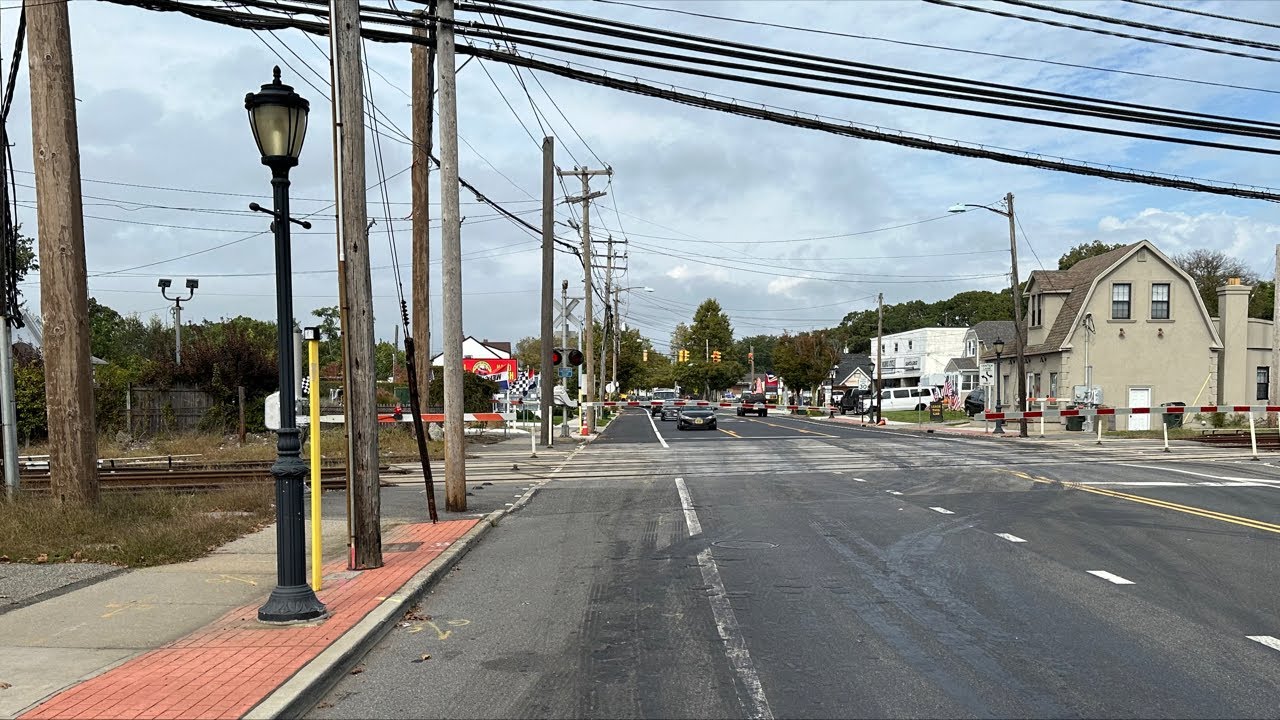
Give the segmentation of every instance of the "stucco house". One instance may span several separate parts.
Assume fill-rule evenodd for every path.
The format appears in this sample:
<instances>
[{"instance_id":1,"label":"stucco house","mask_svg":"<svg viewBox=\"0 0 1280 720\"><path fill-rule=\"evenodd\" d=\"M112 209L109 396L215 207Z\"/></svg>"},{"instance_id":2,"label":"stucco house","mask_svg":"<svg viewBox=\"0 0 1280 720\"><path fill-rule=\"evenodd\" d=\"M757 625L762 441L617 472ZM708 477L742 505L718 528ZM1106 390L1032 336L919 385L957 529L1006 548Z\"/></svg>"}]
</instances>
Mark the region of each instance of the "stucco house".
<instances>
[{"instance_id":1,"label":"stucco house","mask_svg":"<svg viewBox=\"0 0 1280 720\"><path fill-rule=\"evenodd\" d=\"M1249 288L1238 284L1220 289L1222 319L1211 318L1191 277L1149 242L1145 240L1082 261L1064 271L1034 271L1028 282L1026 372L1029 397L1071 398L1074 386L1100 387L1103 404L1118 407L1147 407L1177 400L1189 404L1252 402L1256 369L1270 363L1259 360L1248 341L1261 339L1263 327L1247 318ZM1008 408L1017 391L1012 345L1006 340L1006 349L999 370L1002 403ZM1129 429L1148 429L1152 419L1147 415L1130 415L1127 420ZM987 352L983 359L994 363L995 354Z\"/></svg>"}]
</instances>

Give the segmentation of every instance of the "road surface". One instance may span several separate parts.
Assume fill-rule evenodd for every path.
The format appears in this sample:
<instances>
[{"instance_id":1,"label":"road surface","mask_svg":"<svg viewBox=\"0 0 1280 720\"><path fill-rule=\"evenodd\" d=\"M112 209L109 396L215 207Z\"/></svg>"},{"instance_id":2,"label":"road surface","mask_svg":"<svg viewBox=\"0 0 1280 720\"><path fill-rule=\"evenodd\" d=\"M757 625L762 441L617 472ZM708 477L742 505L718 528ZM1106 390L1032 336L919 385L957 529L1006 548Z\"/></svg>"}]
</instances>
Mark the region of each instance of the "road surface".
<instances>
[{"instance_id":1,"label":"road surface","mask_svg":"<svg viewBox=\"0 0 1280 720\"><path fill-rule=\"evenodd\" d=\"M1280 691L1280 469L1236 451L1183 446L1166 455L1152 442L1083 443L916 434L793 417L739 418L721 411L717 431L683 432L634 410L622 414L524 508L497 526L421 604L422 617L392 632L311 714L318 718L409 717L1276 717Z\"/></svg>"}]
</instances>

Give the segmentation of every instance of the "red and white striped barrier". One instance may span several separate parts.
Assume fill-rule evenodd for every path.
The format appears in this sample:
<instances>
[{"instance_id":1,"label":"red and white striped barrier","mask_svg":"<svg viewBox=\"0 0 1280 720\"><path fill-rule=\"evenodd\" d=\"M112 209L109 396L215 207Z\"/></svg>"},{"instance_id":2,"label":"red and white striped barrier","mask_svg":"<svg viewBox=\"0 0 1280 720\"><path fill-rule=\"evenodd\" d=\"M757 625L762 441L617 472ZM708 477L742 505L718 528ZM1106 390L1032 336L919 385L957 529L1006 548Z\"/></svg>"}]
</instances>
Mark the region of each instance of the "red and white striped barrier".
<instances>
[{"instance_id":1,"label":"red and white striped barrier","mask_svg":"<svg viewBox=\"0 0 1280 720\"><path fill-rule=\"evenodd\" d=\"M491 413L464 413L464 422L504 422L507 418L501 413L495 412ZM398 421L394 414L386 413L379 413L378 422L382 423L405 422L412 422L413 418L412 413L403 413ZM425 413L421 415L423 423L445 423L445 415L441 413L433 414Z\"/></svg>"},{"instance_id":2,"label":"red and white striped barrier","mask_svg":"<svg viewBox=\"0 0 1280 720\"><path fill-rule=\"evenodd\" d=\"M1243 413L1260 414L1280 412L1280 406L1271 406L1226 405L1222 406L1181 406L1114 408L1109 407L1035 410L1029 410L1025 412L1003 412L987 411L981 414L984 419L990 421L1002 420L1006 421L1026 419L1056 419L1072 417L1086 417L1136 415L1182 415L1200 413Z\"/></svg>"}]
</instances>

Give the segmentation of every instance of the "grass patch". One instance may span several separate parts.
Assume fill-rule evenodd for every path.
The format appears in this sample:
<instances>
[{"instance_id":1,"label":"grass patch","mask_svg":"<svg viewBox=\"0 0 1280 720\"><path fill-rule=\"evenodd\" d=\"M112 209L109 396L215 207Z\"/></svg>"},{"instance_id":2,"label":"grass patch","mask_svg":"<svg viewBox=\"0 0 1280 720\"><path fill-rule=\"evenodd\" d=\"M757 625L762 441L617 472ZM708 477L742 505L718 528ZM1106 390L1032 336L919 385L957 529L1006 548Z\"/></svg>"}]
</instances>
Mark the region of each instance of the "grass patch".
<instances>
[{"instance_id":1,"label":"grass patch","mask_svg":"<svg viewBox=\"0 0 1280 720\"><path fill-rule=\"evenodd\" d=\"M889 421L911 423L930 423L928 410L917 411L913 410L901 410L899 411L885 411L882 416ZM967 421L971 418L961 410L944 409L943 415L944 421Z\"/></svg>"},{"instance_id":2,"label":"grass patch","mask_svg":"<svg viewBox=\"0 0 1280 720\"><path fill-rule=\"evenodd\" d=\"M58 562L73 560L139 567L178 563L202 557L217 547L260 528L274 520L272 485L266 483L201 493L152 492L130 493L104 493L97 508L60 508L51 497L35 494L23 495L11 502L0 502L0 554L16 562Z\"/></svg>"}]
</instances>

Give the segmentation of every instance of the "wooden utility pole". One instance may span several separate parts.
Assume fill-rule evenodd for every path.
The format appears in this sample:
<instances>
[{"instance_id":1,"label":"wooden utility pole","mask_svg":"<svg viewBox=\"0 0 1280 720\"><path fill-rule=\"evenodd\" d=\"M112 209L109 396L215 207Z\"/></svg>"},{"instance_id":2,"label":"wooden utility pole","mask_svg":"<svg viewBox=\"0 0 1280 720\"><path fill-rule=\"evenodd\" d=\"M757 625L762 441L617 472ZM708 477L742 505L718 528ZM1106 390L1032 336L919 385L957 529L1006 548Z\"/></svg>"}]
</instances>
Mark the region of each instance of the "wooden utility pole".
<instances>
[{"instance_id":1,"label":"wooden utility pole","mask_svg":"<svg viewBox=\"0 0 1280 720\"><path fill-rule=\"evenodd\" d=\"M1013 302L1015 329L1015 344L1018 396L1017 408L1022 414L1026 412L1027 391L1025 365L1025 353L1026 331L1022 321L1022 295L1019 274L1017 254L1016 217L1014 211L1014 194L1008 193L1005 198L1010 235L1011 269L1011 285ZM1024 416L1020 421L1019 437L1028 437L1027 421Z\"/></svg>"},{"instance_id":2,"label":"wooden utility pole","mask_svg":"<svg viewBox=\"0 0 1280 720\"><path fill-rule=\"evenodd\" d=\"M412 183L412 333L414 337L415 361L419 397L428 405L431 369L430 294L429 173L432 147L434 76L434 49L421 44L414 44L411 51L412 134L413 139L411 179ZM413 27L414 37L427 38L429 34L424 11L417 11L423 24Z\"/></svg>"},{"instance_id":3,"label":"wooden utility pole","mask_svg":"<svg viewBox=\"0 0 1280 720\"><path fill-rule=\"evenodd\" d=\"M610 351L611 339L616 332L616 319L613 315L610 304L613 291L612 277L613 271L613 237L608 234L606 248L605 283L603 297L605 307L604 312L605 321L602 326L604 336L601 340L601 354L598 379L602 388L601 397L605 397L607 385L604 381L606 375L606 361Z\"/></svg>"},{"instance_id":4,"label":"wooden utility pole","mask_svg":"<svg viewBox=\"0 0 1280 720\"><path fill-rule=\"evenodd\" d=\"M572 171L556 171L561 176L574 176L580 179L583 190L582 195L566 198L566 202L580 202L582 206L582 261L584 273L585 300L582 345L585 353L583 379L583 397L589 402L596 400L594 360L593 269L593 257L591 247L590 224L590 200L606 195L603 191L591 192L589 184L591 176L602 175L612 176L611 168L592 170L585 168L576 168ZM584 409L587 433L595 433L595 409L593 405Z\"/></svg>"},{"instance_id":5,"label":"wooden utility pole","mask_svg":"<svg viewBox=\"0 0 1280 720\"><path fill-rule=\"evenodd\" d=\"M98 500L98 480L88 325L87 277L72 53L67 2L25 2L30 67L32 131L37 208L46 399L50 452L50 480L53 498L62 505L90 505Z\"/></svg>"},{"instance_id":6,"label":"wooden utility pole","mask_svg":"<svg viewBox=\"0 0 1280 720\"><path fill-rule=\"evenodd\" d=\"M878 424L882 418L882 402L881 398L883 385L882 355L883 347L883 293L879 293L877 297L877 327L876 350L876 372L874 396L874 400L876 411L876 423Z\"/></svg>"},{"instance_id":7,"label":"wooden utility pole","mask_svg":"<svg viewBox=\"0 0 1280 720\"><path fill-rule=\"evenodd\" d=\"M444 414L446 511L463 513L467 508L466 493L462 347L463 340L462 287L458 161L455 40L453 26L454 0L440 0L437 12L437 46L439 54L441 137L442 286L444 374Z\"/></svg>"},{"instance_id":8,"label":"wooden utility pole","mask_svg":"<svg viewBox=\"0 0 1280 720\"><path fill-rule=\"evenodd\" d=\"M335 151L339 168L337 193L338 231L348 307L347 325L344 337L344 372L348 392L346 424L350 435L350 503L353 546L349 560L352 570L381 567L380 499L374 331L366 201L364 103L359 0L332 0L330 19L333 42L333 116L337 125L338 142Z\"/></svg>"},{"instance_id":9,"label":"wooden utility pole","mask_svg":"<svg viewBox=\"0 0 1280 720\"><path fill-rule=\"evenodd\" d=\"M542 162L542 273L540 323L541 352L539 382L539 396L541 424L540 428L545 446L549 448L553 446L553 392L554 372L559 371L552 363L554 339L553 335L554 245L555 196L554 137L544 137Z\"/></svg>"}]
</instances>

